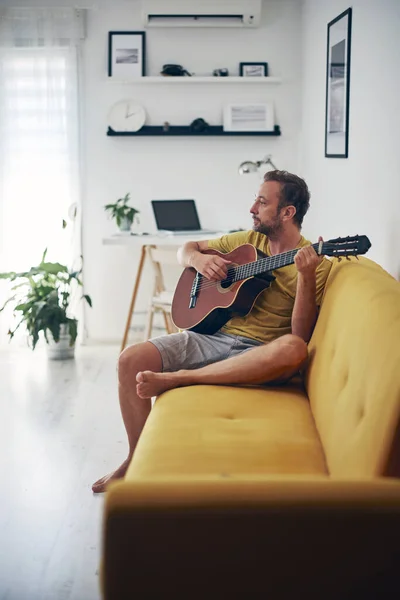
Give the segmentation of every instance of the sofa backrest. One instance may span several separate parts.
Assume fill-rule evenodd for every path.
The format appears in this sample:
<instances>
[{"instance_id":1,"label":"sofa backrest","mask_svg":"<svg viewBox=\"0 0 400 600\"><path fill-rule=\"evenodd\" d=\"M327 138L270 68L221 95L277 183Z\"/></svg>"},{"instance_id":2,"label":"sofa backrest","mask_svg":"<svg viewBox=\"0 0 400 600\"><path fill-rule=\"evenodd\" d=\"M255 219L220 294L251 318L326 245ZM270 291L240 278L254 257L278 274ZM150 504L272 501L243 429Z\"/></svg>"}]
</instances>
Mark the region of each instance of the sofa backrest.
<instances>
[{"instance_id":1,"label":"sofa backrest","mask_svg":"<svg viewBox=\"0 0 400 600\"><path fill-rule=\"evenodd\" d=\"M309 347L309 364L306 375L306 386L315 421L324 447L328 468L333 477L351 477L400 476L400 284L378 265L369 259L362 258L339 262L335 259L328 279L318 320Z\"/></svg>"}]
</instances>

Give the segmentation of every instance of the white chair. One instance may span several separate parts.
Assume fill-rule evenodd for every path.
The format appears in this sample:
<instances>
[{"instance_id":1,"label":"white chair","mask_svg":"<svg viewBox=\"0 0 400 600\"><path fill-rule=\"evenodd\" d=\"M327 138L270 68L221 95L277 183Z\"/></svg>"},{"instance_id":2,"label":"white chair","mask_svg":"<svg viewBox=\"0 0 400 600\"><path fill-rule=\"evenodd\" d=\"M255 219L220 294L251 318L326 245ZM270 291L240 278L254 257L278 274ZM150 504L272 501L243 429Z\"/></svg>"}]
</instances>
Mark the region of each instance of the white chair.
<instances>
[{"instance_id":1,"label":"white chair","mask_svg":"<svg viewBox=\"0 0 400 600\"><path fill-rule=\"evenodd\" d=\"M176 255L178 246L165 248L150 245L146 247L147 257L153 268L154 272L154 284L148 310L147 321L144 333L144 340L146 341L151 337L152 333L154 316L155 312L160 312L163 314L166 332L169 334L178 331L172 321L171 314L171 309L174 291L168 291L165 282L165 277L163 273L163 267L170 267L174 266L181 270L178 264Z\"/></svg>"}]
</instances>

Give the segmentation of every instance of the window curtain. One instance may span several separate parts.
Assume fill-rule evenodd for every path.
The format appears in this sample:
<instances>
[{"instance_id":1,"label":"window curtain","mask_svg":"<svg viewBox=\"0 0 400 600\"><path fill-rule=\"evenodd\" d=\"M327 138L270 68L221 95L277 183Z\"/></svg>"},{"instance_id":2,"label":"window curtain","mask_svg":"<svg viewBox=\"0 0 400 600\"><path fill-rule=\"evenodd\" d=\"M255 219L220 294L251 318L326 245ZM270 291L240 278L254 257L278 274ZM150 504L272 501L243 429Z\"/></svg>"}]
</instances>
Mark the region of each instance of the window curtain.
<instances>
[{"instance_id":1,"label":"window curtain","mask_svg":"<svg viewBox=\"0 0 400 600\"><path fill-rule=\"evenodd\" d=\"M0 272L26 270L39 263L44 250L48 249L47 260L75 267L79 265L81 250L81 196L79 143L80 137L79 118L80 46L83 37L84 11L70 8L56 9L9 9L0 9ZM0 312L0 346L8 343L6 333L13 323L12 308ZM0 280L0 307L10 292L10 284ZM82 318L80 303L74 298L72 309L78 318ZM63 228L63 220L68 225Z\"/></svg>"}]
</instances>

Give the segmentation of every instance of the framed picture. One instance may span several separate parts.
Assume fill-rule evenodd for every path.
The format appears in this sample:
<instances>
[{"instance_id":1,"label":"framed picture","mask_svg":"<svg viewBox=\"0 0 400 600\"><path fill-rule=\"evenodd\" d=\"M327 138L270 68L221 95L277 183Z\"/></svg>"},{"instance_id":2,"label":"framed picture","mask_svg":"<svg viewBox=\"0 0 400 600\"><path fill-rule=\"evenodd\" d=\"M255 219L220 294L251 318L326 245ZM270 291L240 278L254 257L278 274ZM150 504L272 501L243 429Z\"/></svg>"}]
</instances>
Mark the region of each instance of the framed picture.
<instances>
[{"instance_id":1,"label":"framed picture","mask_svg":"<svg viewBox=\"0 0 400 600\"><path fill-rule=\"evenodd\" d=\"M348 158L349 120L350 74L352 9L349 8L329 23L327 27L327 55L326 88L325 129L325 157Z\"/></svg>"},{"instance_id":2,"label":"framed picture","mask_svg":"<svg viewBox=\"0 0 400 600\"><path fill-rule=\"evenodd\" d=\"M252 104L232 104L228 105L224 108L223 119L223 127L224 131L274 131L274 109L272 103Z\"/></svg>"},{"instance_id":3,"label":"framed picture","mask_svg":"<svg viewBox=\"0 0 400 600\"><path fill-rule=\"evenodd\" d=\"M268 63L264 62L256 62L248 63L240 62L240 76L247 77L264 77L268 76Z\"/></svg>"},{"instance_id":4,"label":"framed picture","mask_svg":"<svg viewBox=\"0 0 400 600\"><path fill-rule=\"evenodd\" d=\"M120 79L135 79L145 76L145 32L141 31L110 31L108 35L108 76Z\"/></svg>"}]
</instances>

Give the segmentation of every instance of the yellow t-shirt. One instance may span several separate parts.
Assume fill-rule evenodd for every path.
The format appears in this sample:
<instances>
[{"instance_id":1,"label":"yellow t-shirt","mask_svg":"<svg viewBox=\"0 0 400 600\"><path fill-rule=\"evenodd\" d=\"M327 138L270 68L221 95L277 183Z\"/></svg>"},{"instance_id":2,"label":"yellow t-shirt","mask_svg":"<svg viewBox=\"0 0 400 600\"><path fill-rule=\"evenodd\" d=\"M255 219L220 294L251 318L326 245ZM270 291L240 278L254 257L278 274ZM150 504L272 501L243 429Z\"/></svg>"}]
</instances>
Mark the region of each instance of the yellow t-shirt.
<instances>
[{"instance_id":1,"label":"yellow t-shirt","mask_svg":"<svg viewBox=\"0 0 400 600\"><path fill-rule=\"evenodd\" d=\"M291 332L291 318L295 300L297 281L297 267L293 264L271 271L276 278L267 289L259 295L251 311L247 316L233 318L225 324L221 331L234 335L239 335L266 343ZM268 245L268 237L261 233L253 231L242 231L222 236L208 241L208 247L224 253L230 252L242 244L249 243L269 256L271 256ZM328 259L324 258L316 272L316 298L317 306L320 306L326 280L332 264ZM302 236L297 249L311 244Z\"/></svg>"}]
</instances>

